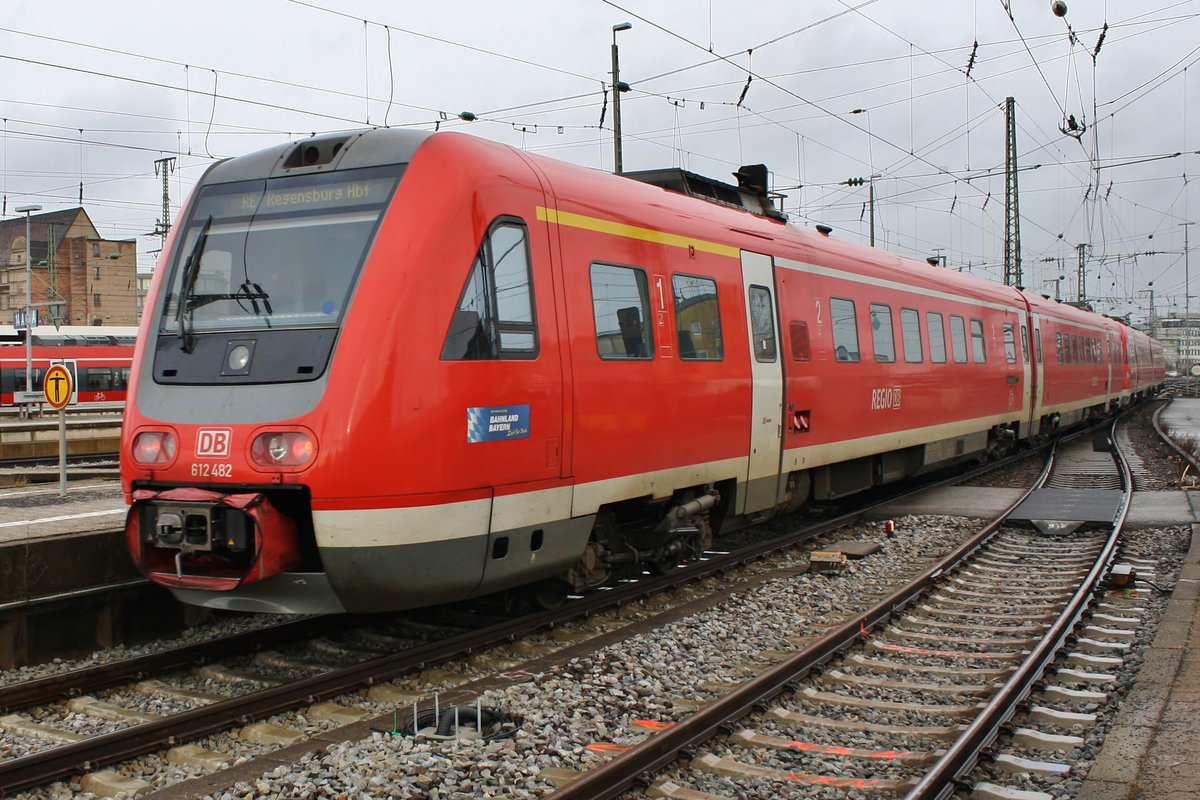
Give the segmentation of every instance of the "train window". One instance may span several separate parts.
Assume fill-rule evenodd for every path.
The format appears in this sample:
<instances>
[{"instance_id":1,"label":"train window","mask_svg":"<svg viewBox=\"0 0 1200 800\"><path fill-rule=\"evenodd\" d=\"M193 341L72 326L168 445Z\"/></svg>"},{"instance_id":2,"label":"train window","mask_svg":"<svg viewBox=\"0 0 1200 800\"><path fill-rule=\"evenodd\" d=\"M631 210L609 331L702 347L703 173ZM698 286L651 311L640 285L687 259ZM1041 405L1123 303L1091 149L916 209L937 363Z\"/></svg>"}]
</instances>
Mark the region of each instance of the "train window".
<instances>
[{"instance_id":1,"label":"train window","mask_svg":"<svg viewBox=\"0 0 1200 800\"><path fill-rule=\"evenodd\" d=\"M1080 363L1080 355L1079 338L1076 334L1069 337L1072 359L1072 363L1076 364Z\"/></svg>"},{"instance_id":2,"label":"train window","mask_svg":"<svg viewBox=\"0 0 1200 800\"><path fill-rule=\"evenodd\" d=\"M217 331L252 331L291 328L338 328L355 283L405 166L388 165L207 185L194 197L187 222L179 226L174 259L165 282L160 328L164 334L179 336L185 353L196 344L192 336Z\"/></svg>"},{"instance_id":3,"label":"train window","mask_svg":"<svg viewBox=\"0 0 1200 800\"><path fill-rule=\"evenodd\" d=\"M929 341L930 358L933 363L946 363L947 357L943 317L941 313L927 312L926 317Z\"/></svg>"},{"instance_id":4,"label":"train window","mask_svg":"<svg viewBox=\"0 0 1200 800\"><path fill-rule=\"evenodd\" d=\"M854 304L851 300L839 298L831 298L829 307L832 320L835 351L835 360L841 362L856 362L860 361L860 356Z\"/></svg>"},{"instance_id":5,"label":"train window","mask_svg":"<svg viewBox=\"0 0 1200 800\"><path fill-rule=\"evenodd\" d=\"M1014 329L1012 323L1003 323L1003 337L1006 361L1009 363L1016 363L1016 350Z\"/></svg>"},{"instance_id":6,"label":"train window","mask_svg":"<svg viewBox=\"0 0 1200 800\"><path fill-rule=\"evenodd\" d=\"M950 324L951 340L953 359L955 363L967 363L966 335L965 322L963 317L956 315L950 315Z\"/></svg>"},{"instance_id":7,"label":"train window","mask_svg":"<svg viewBox=\"0 0 1200 800\"><path fill-rule=\"evenodd\" d=\"M920 318L917 310L909 308L901 308L901 327L905 360L909 363L922 363L922 347L920 329Z\"/></svg>"},{"instance_id":8,"label":"train window","mask_svg":"<svg viewBox=\"0 0 1200 800\"><path fill-rule=\"evenodd\" d=\"M602 359L650 359L653 351L649 325L644 322L651 319L647 276L641 269L596 263L591 265L591 282L598 351Z\"/></svg>"},{"instance_id":9,"label":"train window","mask_svg":"<svg viewBox=\"0 0 1200 800\"><path fill-rule=\"evenodd\" d=\"M526 232L524 226L508 221L502 221L493 226L477 253L444 342L441 358L445 360L482 360L504 358L529 358L536 355L537 339L533 308Z\"/></svg>"},{"instance_id":10,"label":"train window","mask_svg":"<svg viewBox=\"0 0 1200 800\"><path fill-rule=\"evenodd\" d=\"M680 358L684 360L721 360L723 356L723 343L716 282L709 278L676 274L672 278L675 310L677 342Z\"/></svg>"},{"instance_id":11,"label":"train window","mask_svg":"<svg viewBox=\"0 0 1200 800\"><path fill-rule=\"evenodd\" d=\"M754 338L753 347L756 360L761 363L771 363L777 359L777 350L774 321L775 315L770 290L762 286L750 285L749 290L749 308L752 333Z\"/></svg>"},{"instance_id":12,"label":"train window","mask_svg":"<svg viewBox=\"0 0 1200 800\"><path fill-rule=\"evenodd\" d=\"M793 360L797 362L810 362L811 352L809 332L806 322L792 320L790 324L790 341Z\"/></svg>"},{"instance_id":13,"label":"train window","mask_svg":"<svg viewBox=\"0 0 1200 800\"><path fill-rule=\"evenodd\" d=\"M1060 365L1064 363L1064 357L1062 343L1062 334L1057 332L1055 333L1057 361Z\"/></svg>"},{"instance_id":14,"label":"train window","mask_svg":"<svg viewBox=\"0 0 1200 800\"><path fill-rule=\"evenodd\" d=\"M1036 353L1036 357L1039 364L1043 363L1043 355L1042 342L1040 332L1040 326L1034 328L1034 341Z\"/></svg>"},{"instance_id":15,"label":"train window","mask_svg":"<svg viewBox=\"0 0 1200 800\"><path fill-rule=\"evenodd\" d=\"M1030 352L1029 347L1028 334L1025 326L1023 324L1020 329L1021 337L1023 360L1026 365L1030 362Z\"/></svg>"},{"instance_id":16,"label":"train window","mask_svg":"<svg viewBox=\"0 0 1200 800\"><path fill-rule=\"evenodd\" d=\"M870 304L869 311L875 361L882 363L895 363L895 345L890 306L882 304Z\"/></svg>"},{"instance_id":17,"label":"train window","mask_svg":"<svg viewBox=\"0 0 1200 800\"><path fill-rule=\"evenodd\" d=\"M986 363L986 352L982 320L977 319L972 319L970 322L973 358L976 363Z\"/></svg>"}]
</instances>

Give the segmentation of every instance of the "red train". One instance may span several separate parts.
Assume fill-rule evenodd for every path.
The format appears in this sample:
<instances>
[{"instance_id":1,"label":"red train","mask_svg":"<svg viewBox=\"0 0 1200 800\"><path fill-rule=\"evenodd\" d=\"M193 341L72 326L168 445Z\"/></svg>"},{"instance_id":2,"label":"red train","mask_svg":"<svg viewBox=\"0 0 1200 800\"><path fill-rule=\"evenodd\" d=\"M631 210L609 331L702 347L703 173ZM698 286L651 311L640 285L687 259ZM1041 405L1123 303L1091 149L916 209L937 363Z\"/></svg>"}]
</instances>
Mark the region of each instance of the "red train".
<instances>
[{"instance_id":1,"label":"red train","mask_svg":"<svg viewBox=\"0 0 1200 800\"><path fill-rule=\"evenodd\" d=\"M1162 384L1164 368L1159 344L1118 322L1000 285L782 224L764 193L765 169L745 169L736 188L673 170L632 179L573 166L456 133L373 130L313 138L219 163L203 176L163 252L138 344L123 432L122 480L129 503L127 542L140 569L186 602L224 608L290 612L383 610L444 603L530 583L552 592L585 589L650 565L665 568L700 553L716 530L1000 451L1131 402Z\"/></svg>"},{"instance_id":2,"label":"red train","mask_svg":"<svg viewBox=\"0 0 1200 800\"><path fill-rule=\"evenodd\" d=\"M34 328L32 344L32 384L29 391L42 392L42 380L49 367L56 363L64 363L74 376L75 395L71 405L90 405L104 403L124 403L126 397L137 329L130 327L44 327ZM0 326L0 406L15 406L15 393L25 391L26 350L22 336L10 326Z\"/></svg>"}]
</instances>

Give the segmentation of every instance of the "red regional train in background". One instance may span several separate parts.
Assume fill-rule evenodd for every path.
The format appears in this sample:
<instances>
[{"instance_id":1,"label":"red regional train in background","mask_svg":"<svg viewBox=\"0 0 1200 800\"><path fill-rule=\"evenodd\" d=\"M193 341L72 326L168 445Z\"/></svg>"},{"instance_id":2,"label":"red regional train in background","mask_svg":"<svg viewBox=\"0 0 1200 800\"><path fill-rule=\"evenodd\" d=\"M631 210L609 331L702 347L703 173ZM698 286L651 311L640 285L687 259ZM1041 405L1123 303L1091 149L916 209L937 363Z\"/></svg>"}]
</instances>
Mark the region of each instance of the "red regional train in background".
<instances>
[{"instance_id":1,"label":"red regional train in background","mask_svg":"<svg viewBox=\"0 0 1200 800\"><path fill-rule=\"evenodd\" d=\"M91 405L103 403L123 403L126 399L137 329L132 327L103 326L34 327L31 350L33 381L29 390L41 394L43 377L52 364L62 363L73 373L75 391L70 405ZM16 406L15 393L25 391L26 351L23 332L16 331L10 326L0 326L0 407Z\"/></svg>"},{"instance_id":2,"label":"red regional train in background","mask_svg":"<svg viewBox=\"0 0 1200 800\"><path fill-rule=\"evenodd\" d=\"M551 592L585 590L647 566L667 568L701 553L717 530L995 453L1115 410L1157 390L1166 374L1160 345L1122 323L1006 286L838 240L822 225L815 231L786 226L766 195L766 167L740 169L736 188L677 170L617 177L460 134L369 130L316 137L214 164L194 190L160 259L137 346L122 438L122 482L128 501L127 542L139 569L189 603L229 609L294 612L376 611L445 603L530 584Z\"/></svg>"}]
</instances>

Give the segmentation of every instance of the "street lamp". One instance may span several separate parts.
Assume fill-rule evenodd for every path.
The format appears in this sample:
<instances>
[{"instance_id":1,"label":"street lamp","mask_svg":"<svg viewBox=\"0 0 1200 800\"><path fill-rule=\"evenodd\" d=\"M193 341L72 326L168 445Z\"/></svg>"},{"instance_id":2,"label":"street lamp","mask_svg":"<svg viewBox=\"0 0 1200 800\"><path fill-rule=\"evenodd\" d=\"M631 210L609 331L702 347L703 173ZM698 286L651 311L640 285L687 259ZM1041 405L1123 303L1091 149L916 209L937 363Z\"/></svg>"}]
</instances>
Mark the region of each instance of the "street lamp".
<instances>
[{"instance_id":1,"label":"street lamp","mask_svg":"<svg viewBox=\"0 0 1200 800\"><path fill-rule=\"evenodd\" d=\"M623 172L621 132L620 94L630 88L627 84L622 84L619 78L619 59L617 41L617 32L628 30L632 28L631 22L624 22L613 26L613 40L611 48L613 84L614 155L614 173L619 175Z\"/></svg>"},{"instance_id":2,"label":"street lamp","mask_svg":"<svg viewBox=\"0 0 1200 800\"><path fill-rule=\"evenodd\" d=\"M42 210L42 206L36 204L15 207L17 214L24 213L26 217L25 265L26 269L25 303L24 312L26 332L25 342L26 348L25 391L27 396L32 393L32 337L34 332L32 324L32 290L31 231L31 214Z\"/></svg>"}]
</instances>

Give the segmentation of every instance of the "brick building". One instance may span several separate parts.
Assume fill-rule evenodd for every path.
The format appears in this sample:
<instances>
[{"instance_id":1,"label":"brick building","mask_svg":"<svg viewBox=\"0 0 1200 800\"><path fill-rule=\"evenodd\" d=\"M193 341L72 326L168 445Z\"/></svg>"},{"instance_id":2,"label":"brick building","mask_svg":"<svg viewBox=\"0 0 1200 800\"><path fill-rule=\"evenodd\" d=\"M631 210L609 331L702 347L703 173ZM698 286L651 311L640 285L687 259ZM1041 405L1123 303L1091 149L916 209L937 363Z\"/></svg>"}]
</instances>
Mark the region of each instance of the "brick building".
<instances>
[{"instance_id":1,"label":"brick building","mask_svg":"<svg viewBox=\"0 0 1200 800\"><path fill-rule=\"evenodd\" d=\"M31 215L32 300L43 324L52 324L51 309L38 303L62 302L60 325L133 325L137 323L138 301L136 265L137 247L135 240L110 240L101 238L85 210L81 207ZM22 216L0 221L0 324L12 325L15 311L24 308L26 281L26 218Z\"/></svg>"}]
</instances>

